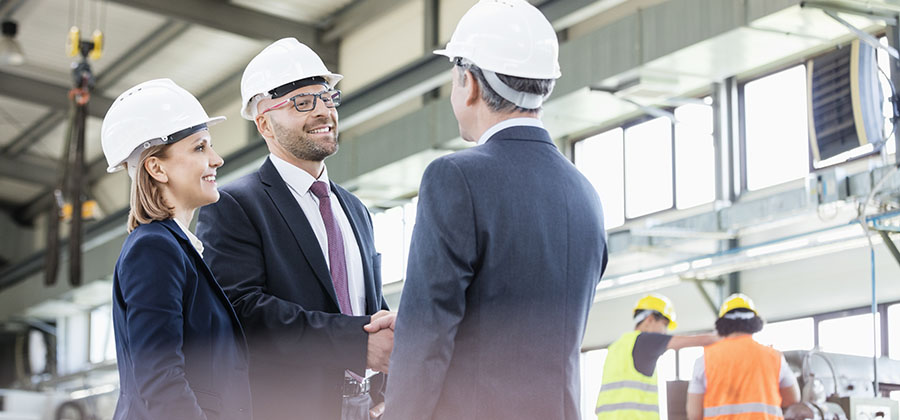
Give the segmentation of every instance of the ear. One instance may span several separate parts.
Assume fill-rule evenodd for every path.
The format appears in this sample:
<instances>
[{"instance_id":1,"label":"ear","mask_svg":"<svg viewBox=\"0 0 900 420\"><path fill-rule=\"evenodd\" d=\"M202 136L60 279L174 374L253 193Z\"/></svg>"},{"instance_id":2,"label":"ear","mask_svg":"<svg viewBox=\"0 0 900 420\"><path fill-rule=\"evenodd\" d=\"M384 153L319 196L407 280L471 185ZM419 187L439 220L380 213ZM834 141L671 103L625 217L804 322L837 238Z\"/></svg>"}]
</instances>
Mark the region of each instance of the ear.
<instances>
[{"instance_id":1,"label":"ear","mask_svg":"<svg viewBox=\"0 0 900 420\"><path fill-rule=\"evenodd\" d=\"M148 157L144 162L144 167L150 176L158 182L164 184L168 183L168 177L165 169L164 162L156 156Z\"/></svg>"},{"instance_id":2,"label":"ear","mask_svg":"<svg viewBox=\"0 0 900 420\"><path fill-rule=\"evenodd\" d=\"M467 90L467 94L465 102L466 106L472 106L477 103L481 96L480 89L480 85L476 81L471 71L467 70L465 75L466 81L465 86Z\"/></svg>"},{"instance_id":3,"label":"ear","mask_svg":"<svg viewBox=\"0 0 900 420\"><path fill-rule=\"evenodd\" d=\"M274 137L272 127L266 115L261 114L256 116L254 122L260 135L265 139L269 139Z\"/></svg>"}]
</instances>

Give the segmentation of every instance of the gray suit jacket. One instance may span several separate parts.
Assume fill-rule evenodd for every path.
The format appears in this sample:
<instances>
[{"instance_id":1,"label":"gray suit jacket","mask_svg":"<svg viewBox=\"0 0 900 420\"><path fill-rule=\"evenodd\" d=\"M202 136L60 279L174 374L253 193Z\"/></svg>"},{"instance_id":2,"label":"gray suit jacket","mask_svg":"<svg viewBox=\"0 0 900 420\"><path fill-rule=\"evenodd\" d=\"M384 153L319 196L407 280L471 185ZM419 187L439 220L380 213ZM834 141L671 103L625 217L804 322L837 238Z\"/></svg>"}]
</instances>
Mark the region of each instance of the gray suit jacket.
<instances>
[{"instance_id":1,"label":"gray suit jacket","mask_svg":"<svg viewBox=\"0 0 900 420\"><path fill-rule=\"evenodd\" d=\"M545 129L519 126L501 130L483 145L437 159L428 168L423 176L406 280L400 305L387 389L385 418L389 420L458 419L474 420L517 419L578 419L580 396L579 354L590 305L607 261L606 239L600 202L594 187L556 148Z\"/></svg>"}]
</instances>

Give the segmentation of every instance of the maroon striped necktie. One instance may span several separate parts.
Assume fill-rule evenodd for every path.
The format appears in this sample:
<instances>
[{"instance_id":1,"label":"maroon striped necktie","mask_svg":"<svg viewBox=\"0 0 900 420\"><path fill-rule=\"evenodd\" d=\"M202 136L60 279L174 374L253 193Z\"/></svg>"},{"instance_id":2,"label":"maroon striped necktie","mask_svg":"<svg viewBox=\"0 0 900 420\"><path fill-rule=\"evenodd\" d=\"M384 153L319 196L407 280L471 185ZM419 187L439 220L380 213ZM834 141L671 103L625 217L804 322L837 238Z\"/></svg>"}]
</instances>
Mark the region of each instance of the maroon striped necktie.
<instances>
[{"instance_id":1,"label":"maroon striped necktie","mask_svg":"<svg viewBox=\"0 0 900 420\"><path fill-rule=\"evenodd\" d=\"M315 181L309 189L319 200L319 210L326 228L330 271L331 277L342 314L352 315L352 308L349 295L346 261L344 250L344 244L341 230L334 216L329 195L330 191L327 184L321 181Z\"/></svg>"}]
</instances>

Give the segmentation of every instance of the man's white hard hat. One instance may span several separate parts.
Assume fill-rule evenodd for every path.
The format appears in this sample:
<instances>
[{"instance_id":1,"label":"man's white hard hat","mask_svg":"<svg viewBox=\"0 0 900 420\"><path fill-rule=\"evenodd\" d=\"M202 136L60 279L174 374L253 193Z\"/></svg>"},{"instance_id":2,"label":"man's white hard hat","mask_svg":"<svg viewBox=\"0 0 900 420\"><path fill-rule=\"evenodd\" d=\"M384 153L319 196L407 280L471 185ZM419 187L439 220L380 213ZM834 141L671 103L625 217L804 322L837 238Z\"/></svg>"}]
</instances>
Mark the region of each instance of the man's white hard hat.
<instances>
[{"instance_id":1,"label":"man's white hard hat","mask_svg":"<svg viewBox=\"0 0 900 420\"><path fill-rule=\"evenodd\" d=\"M292 83L316 77L322 78L329 89L333 88L344 76L330 72L316 53L311 49L294 38L283 38L269 45L258 54L249 62L242 75L241 86L242 105L241 116L246 119L253 120L257 115L256 104L260 98L269 96L273 90Z\"/></svg>"}]
</instances>

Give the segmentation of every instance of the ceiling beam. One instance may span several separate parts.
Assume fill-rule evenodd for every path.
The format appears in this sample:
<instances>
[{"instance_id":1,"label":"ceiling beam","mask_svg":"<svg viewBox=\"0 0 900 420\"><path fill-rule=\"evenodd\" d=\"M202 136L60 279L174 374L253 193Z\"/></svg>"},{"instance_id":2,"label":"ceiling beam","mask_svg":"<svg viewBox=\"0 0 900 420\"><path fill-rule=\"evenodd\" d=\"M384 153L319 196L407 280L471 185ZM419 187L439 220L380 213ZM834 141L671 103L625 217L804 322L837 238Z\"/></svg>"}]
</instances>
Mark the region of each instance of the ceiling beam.
<instances>
[{"instance_id":1,"label":"ceiling beam","mask_svg":"<svg viewBox=\"0 0 900 420\"><path fill-rule=\"evenodd\" d=\"M13 158L0 155L0 176L14 179L30 183L37 183L50 188L54 187L58 180L59 165L57 161L50 159L29 155L25 155Z\"/></svg>"},{"instance_id":2,"label":"ceiling beam","mask_svg":"<svg viewBox=\"0 0 900 420\"><path fill-rule=\"evenodd\" d=\"M117 3L155 13L176 19L205 26L255 39L272 40L288 37L295 37L305 44L318 51L318 29L310 25L234 5L222 0L110 0Z\"/></svg>"},{"instance_id":3,"label":"ceiling beam","mask_svg":"<svg viewBox=\"0 0 900 420\"><path fill-rule=\"evenodd\" d=\"M57 109L68 109L70 105L68 95L70 87L55 84L0 71L0 95ZM88 115L102 118L114 100L94 92L88 105Z\"/></svg>"},{"instance_id":4,"label":"ceiling beam","mask_svg":"<svg viewBox=\"0 0 900 420\"><path fill-rule=\"evenodd\" d=\"M348 33L369 22L395 9L395 8L410 1L408 0L366 0L354 2L337 12L331 20L331 26L321 34L323 42L333 42L341 39Z\"/></svg>"}]
</instances>

